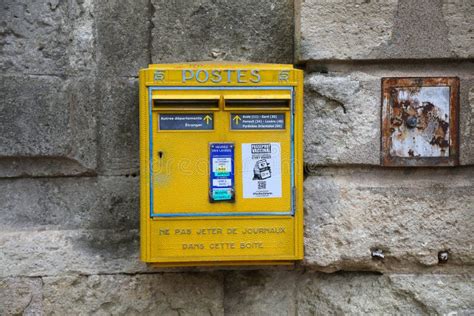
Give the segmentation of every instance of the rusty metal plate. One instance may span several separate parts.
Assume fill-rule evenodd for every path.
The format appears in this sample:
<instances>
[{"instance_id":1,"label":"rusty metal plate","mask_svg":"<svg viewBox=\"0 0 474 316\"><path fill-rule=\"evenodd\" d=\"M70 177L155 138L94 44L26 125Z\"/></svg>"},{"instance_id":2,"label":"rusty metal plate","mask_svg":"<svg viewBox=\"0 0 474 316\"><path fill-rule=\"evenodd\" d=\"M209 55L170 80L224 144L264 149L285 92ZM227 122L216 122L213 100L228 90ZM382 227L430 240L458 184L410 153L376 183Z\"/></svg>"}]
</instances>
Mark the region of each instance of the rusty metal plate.
<instances>
[{"instance_id":1,"label":"rusty metal plate","mask_svg":"<svg viewBox=\"0 0 474 316\"><path fill-rule=\"evenodd\" d=\"M387 166L453 166L458 164L458 140L459 78L447 77L431 78L382 78L382 165Z\"/></svg>"}]
</instances>

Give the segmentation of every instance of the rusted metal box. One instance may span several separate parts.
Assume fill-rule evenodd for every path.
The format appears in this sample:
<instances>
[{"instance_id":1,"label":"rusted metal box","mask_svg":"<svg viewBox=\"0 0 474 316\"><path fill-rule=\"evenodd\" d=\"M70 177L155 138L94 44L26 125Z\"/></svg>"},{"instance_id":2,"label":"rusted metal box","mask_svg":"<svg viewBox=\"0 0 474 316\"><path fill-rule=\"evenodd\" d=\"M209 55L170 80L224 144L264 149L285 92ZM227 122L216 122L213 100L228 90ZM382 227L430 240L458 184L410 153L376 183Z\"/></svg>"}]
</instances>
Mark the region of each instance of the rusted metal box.
<instances>
[{"instance_id":1,"label":"rusted metal box","mask_svg":"<svg viewBox=\"0 0 474 316\"><path fill-rule=\"evenodd\" d=\"M387 166L453 166L458 164L459 98L459 78L451 77L445 77L431 78L382 78L382 165Z\"/></svg>"}]
</instances>

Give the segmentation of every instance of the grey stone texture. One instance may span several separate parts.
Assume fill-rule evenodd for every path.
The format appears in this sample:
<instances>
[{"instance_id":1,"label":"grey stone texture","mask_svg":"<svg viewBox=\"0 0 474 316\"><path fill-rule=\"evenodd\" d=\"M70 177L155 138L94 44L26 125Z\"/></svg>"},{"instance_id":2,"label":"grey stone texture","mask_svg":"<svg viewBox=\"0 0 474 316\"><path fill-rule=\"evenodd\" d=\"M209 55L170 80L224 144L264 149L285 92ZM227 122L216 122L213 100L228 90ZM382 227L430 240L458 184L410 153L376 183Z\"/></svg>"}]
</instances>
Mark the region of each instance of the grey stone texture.
<instances>
[{"instance_id":1,"label":"grey stone texture","mask_svg":"<svg viewBox=\"0 0 474 316\"><path fill-rule=\"evenodd\" d=\"M242 61L276 63L291 63L293 59L293 0L267 0L256 2L251 0L237 1L228 0L220 1L209 0L199 1L173 0L152 0L153 9L152 48L152 59L153 63L211 60L219 60Z\"/></svg>"},{"instance_id":2,"label":"grey stone texture","mask_svg":"<svg viewBox=\"0 0 474 316\"><path fill-rule=\"evenodd\" d=\"M122 76L125 77L137 77L139 69L144 68L151 62L150 39L152 23L151 18L152 11L149 0L130 0L126 1L120 0L112 1L95 1L95 11L97 58L97 65L99 73L103 76L110 77Z\"/></svg>"},{"instance_id":3,"label":"grey stone texture","mask_svg":"<svg viewBox=\"0 0 474 316\"><path fill-rule=\"evenodd\" d=\"M141 315L318 315L375 314L444 315L451 313L458 315L471 315L474 309L473 284L472 274L394 274L380 275L368 273L350 272L327 274L297 271L266 271L219 272L207 273L159 273L145 274L75 275L33 278L0 278L0 293L3 300L0 309L3 315L25 314L30 315L98 314Z\"/></svg>"},{"instance_id":4,"label":"grey stone texture","mask_svg":"<svg viewBox=\"0 0 474 316\"><path fill-rule=\"evenodd\" d=\"M138 122L139 118L138 109L139 98L138 93L138 80L134 78L120 78L112 81L103 81L100 85L100 116L98 124L98 135L100 152L99 165L99 173L109 175L131 175L136 176L139 172L139 129Z\"/></svg>"},{"instance_id":5,"label":"grey stone texture","mask_svg":"<svg viewBox=\"0 0 474 316\"><path fill-rule=\"evenodd\" d=\"M215 1L156 0L122 1L75 0L21 1L5 0L0 5L0 253L0 315L124 314L129 315L221 315L446 314L469 315L474 313L473 281L474 133L474 63L473 22L474 4L468 0L372 1L313 0ZM199 60L290 63L295 59L306 66L305 93L305 260L292 267L246 269L196 268L158 270L139 261L138 70L150 63L195 61ZM457 76L461 78L460 102L460 168L380 168L380 79L389 76ZM439 263L438 252L448 252L448 262ZM384 258L373 258L375 250L383 252Z\"/></svg>"},{"instance_id":6,"label":"grey stone texture","mask_svg":"<svg viewBox=\"0 0 474 316\"><path fill-rule=\"evenodd\" d=\"M83 77L78 77L68 80L58 76L6 75L0 76L0 97L2 101L0 107L0 176L6 177L32 175L46 176L63 175L94 174L97 164L96 129L96 91L94 79ZM41 161L37 169L33 164L36 158ZM24 170L21 166L28 166ZM24 157L27 161L21 161Z\"/></svg>"},{"instance_id":7,"label":"grey stone texture","mask_svg":"<svg viewBox=\"0 0 474 316\"><path fill-rule=\"evenodd\" d=\"M15 73L46 75L70 74L72 75L93 73L96 67L95 52L95 34L93 14L94 4L93 0L77 1L27 1L6 0L1 2L0 29L0 40L2 51L0 58L0 70L4 73Z\"/></svg>"},{"instance_id":8,"label":"grey stone texture","mask_svg":"<svg viewBox=\"0 0 474 316\"><path fill-rule=\"evenodd\" d=\"M330 272L340 270L361 270L409 272L422 271L444 271L451 268L464 269L474 265L474 253L471 246L474 227L473 216L474 194L474 169L470 167L455 169L315 169L309 171L314 175L307 177L304 183L305 191L305 255L304 264L309 268ZM442 251L449 251L449 261L445 264L438 264L438 253ZM385 258L373 258L372 251L382 249Z\"/></svg>"},{"instance_id":9,"label":"grey stone texture","mask_svg":"<svg viewBox=\"0 0 474 316\"><path fill-rule=\"evenodd\" d=\"M419 275L413 274L391 275L376 275L356 273L344 273L333 275L314 274L308 273L300 276L297 280L298 284L297 303L299 315L326 315L330 314L341 315L363 314L382 315L446 315L450 313L457 313L457 315L467 315L472 314L474 305L472 275Z\"/></svg>"},{"instance_id":10,"label":"grey stone texture","mask_svg":"<svg viewBox=\"0 0 474 316\"><path fill-rule=\"evenodd\" d=\"M0 236L0 244L2 248L0 255L0 263L2 267L0 277L25 276L35 277L40 276L51 276L71 274L107 274L144 272L150 270L139 259L139 239L137 230L100 229L82 230L78 229L72 230L48 230L1 231Z\"/></svg>"},{"instance_id":11,"label":"grey stone texture","mask_svg":"<svg viewBox=\"0 0 474 316\"><path fill-rule=\"evenodd\" d=\"M293 271L258 271L246 271L226 272L225 277L224 291L225 295L224 307L226 315L296 315L296 302L295 297L297 289L297 285L295 281L297 274Z\"/></svg>"},{"instance_id":12,"label":"grey stone texture","mask_svg":"<svg viewBox=\"0 0 474 316\"><path fill-rule=\"evenodd\" d=\"M468 58L472 58L474 54L474 37L473 33L474 17L474 5L472 1L462 0L427 0L417 1L405 0L365 1L353 0L349 1L337 0L299 0L296 15L296 59L298 63L313 60L363 60L386 59Z\"/></svg>"},{"instance_id":13,"label":"grey stone texture","mask_svg":"<svg viewBox=\"0 0 474 316\"><path fill-rule=\"evenodd\" d=\"M151 59L151 48L150 35L152 10L149 1L78 1L19 2L11 1L3 2L0 29L0 38L2 50L0 57L1 82L0 147L0 177L33 177L108 174L138 175L138 116L137 75L139 69L147 66Z\"/></svg>"},{"instance_id":14,"label":"grey stone texture","mask_svg":"<svg viewBox=\"0 0 474 316\"><path fill-rule=\"evenodd\" d=\"M304 132L305 136L304 143L304 160L306 164L324 165L339 164L369 164L376 165L380 164L379 150L380 146L380 90L380 78L363 73L354 73L350 74L336 74L332 75L320 74L308 74L305 83L305 93Z\"/></svg>"},{"instance_id":15,"label":"grey stone texture","mask_svg":"<svg viewBox=\"0 0 474 316\"><path fill-rule=\"evenodd\" d=\"M123 230L138 229L138 211L139 207L138 192L138 177L84 177L80 178L58 177L59 178L21 179L0 179L1 192L0 190L0 231L33 230L63 230L86 229L112 229Z\"/></svg>"},{"instance_id":16,"label":"grey stone texture","mask_svg":"<svg viewBox=\"0 0 474 316\"><path fill-rule=\"evenodd\" d=\"M42 278L28 278L20 277L18 278L0 278L0 315L41 315L43 312Z\"/></svg>"},{"instance_id":17,"label":"grey stone texture","mask_svg":"<svg viewBox=\"0 0 474 316\"><path fill-rule=\"evenodd\" d=\"M306 74L304 104L305 109L304 134L304 160L307 165L323 166L340 165L380 165L381 152L380 148L381 134L380 128L381 120L381 78L386 77L421 77L458 76L460 80L459 128L460 160L460 165L472 165L474 161L474 135L471 127L474 123L472 89L474 82L474 64L470 62L461 62L441 64L437 62L416 64L408 63L395 63L391 65L370 64L352 65L330 64L323 66L316 64L309 65L309 70Z\"/></svg>"},{"instance_id":18,"label":"grey stone texture","mask_svg":"<svg viewBox=\"0 0 474 316\"><path fill-rule=\"evenodd\" d=\"M180 274L172 273L166 274L110 275L76 276L64 277L49 277L43 278L44 285L43 296L44 312L49 315L79 314L84 315L98 314L103 315L223 315L223 295L222 276L218 274L211 274L207 273L195 274L184 273Z\"/></svg>"}]
</instances>

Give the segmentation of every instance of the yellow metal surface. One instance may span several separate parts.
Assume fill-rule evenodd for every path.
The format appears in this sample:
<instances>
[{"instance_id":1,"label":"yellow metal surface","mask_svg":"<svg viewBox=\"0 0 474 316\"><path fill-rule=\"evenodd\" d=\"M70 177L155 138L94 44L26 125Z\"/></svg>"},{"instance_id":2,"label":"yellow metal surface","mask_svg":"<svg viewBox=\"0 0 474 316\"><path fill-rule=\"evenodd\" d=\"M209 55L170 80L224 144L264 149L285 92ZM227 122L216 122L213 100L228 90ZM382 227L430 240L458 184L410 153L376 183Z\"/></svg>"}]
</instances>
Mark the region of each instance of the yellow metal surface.
<instances>
[{"instance_id":1,"label":"yellow metal surface","mask_svg":"<svg viewBox=\"0 0 474 316\"><path fill-rule=\"evenodd\" d=\"M294 69L292 65L207 63L151 65L140 71L140 198L141 210L140 221L141 259L156 266L249 265L288 264L303 257L303 228L302 185L303 175L302 152L303 119L302 115L303 79L302 71ZM281 180L281 192L267 198L250 198L244 194L243 171L247 169L244 151L245 146L264 143L277 144L281 170L277 173ZM210 143L231 143L234 147L234 180L235 198L231 201L218 201L211 203L209 198L210 176ZM237 126L244 114L284 115L284 129L232 129L232 119ZM165 130L160 127L160 115L182 115L200 115L204 121L202 125L213 129Z\"/></svg>"}]
</instances>

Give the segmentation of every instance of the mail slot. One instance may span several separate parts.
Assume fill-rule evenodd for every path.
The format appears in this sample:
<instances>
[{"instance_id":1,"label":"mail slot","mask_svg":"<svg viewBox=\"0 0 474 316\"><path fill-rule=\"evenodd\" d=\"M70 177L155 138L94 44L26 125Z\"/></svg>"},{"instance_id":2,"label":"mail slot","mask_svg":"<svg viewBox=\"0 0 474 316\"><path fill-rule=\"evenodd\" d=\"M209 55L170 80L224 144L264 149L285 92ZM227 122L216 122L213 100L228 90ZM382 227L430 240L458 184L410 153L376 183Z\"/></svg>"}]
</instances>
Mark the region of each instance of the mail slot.
<instances>
[{"instance_id":1,"label":"mail slot","mask_svg":"<svg viewBox=\"0 0 474 316\"><path fill-rule=\"evenodd\" d=\"M255 265L290 264L303 258L303 204L302 124L303 73L289 65L208 63L191 63L187 64L156 64L140 71L140 225L141 259L149 264L159 266L242 265Z\"/></svg>"}]
</instances>

